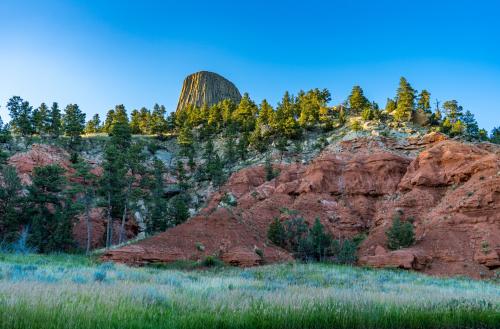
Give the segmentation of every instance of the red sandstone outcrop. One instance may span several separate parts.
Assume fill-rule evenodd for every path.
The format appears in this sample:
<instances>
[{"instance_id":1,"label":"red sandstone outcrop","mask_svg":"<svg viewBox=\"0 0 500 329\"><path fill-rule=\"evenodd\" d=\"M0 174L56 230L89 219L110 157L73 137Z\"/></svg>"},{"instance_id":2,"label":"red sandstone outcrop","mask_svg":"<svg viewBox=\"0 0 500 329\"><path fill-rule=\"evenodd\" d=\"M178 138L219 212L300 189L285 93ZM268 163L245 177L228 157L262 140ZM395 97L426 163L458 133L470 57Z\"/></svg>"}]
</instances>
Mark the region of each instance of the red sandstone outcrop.
<instances>
[{"instance_id":1,"label":"red sandstone outcrop","mask_svg":"<svg viewBox=\"0 0 500 329\"><path fill-rule=\"evenodd\" d=\"M401 142L388 138L364 138L343 142L330 147L309 165L292 164L280 166L280 175L272 181L265 181L263 167L245 168L234 174L220 192L215 193L200 214L183 224L137 244L105 253L104 259L133 263L139 263L185 259L200 259L207 255L217 255L228 263L246 266L292 259L290 254L268 243L266 235L269 223L275 217L281 217L284 209L297 210L310 224L317 216L334 237L351 237L361 232L369 233L359 250L360 264L378 267L393 267L410 268L434 274L445 275L463 274L475 277L492 275L492 270L499 266L500 226L500 152L498 147L490 144L469 144L446 140L443 135L433 133L422 138ZM406 250L386 251L382 246L386 245L386 232L396 211L401 212L404 219L413 218L417 241L416 245ZM231 208L221 201L226 193L236 199L237 205ZM255 247L263 251L262 260L255 252ZM197 250L196 245L204 245L203 251Z\"/></svg>"}]
</instances>

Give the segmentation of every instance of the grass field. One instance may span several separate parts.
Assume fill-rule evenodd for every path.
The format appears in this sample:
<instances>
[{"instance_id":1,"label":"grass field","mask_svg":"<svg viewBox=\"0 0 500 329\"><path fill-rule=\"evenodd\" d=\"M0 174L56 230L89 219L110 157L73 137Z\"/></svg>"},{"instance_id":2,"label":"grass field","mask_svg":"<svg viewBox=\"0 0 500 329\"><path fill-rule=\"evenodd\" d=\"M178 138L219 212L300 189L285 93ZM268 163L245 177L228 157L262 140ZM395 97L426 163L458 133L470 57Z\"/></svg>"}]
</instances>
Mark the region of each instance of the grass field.
<instances>
[{"instance_id":1,"label":"grass field","mask_svg":"<svg viewBox=\"0 0 500 329\"><path fill-rule=\"evenodd\" d=\"M0 328L10 329L25 328L301 328L500 328L500 286L492 282L484 282L465 279L439 279L402 271L372 270L323 264L282 264L249 269L221 268L194 271L153 268L133 268L108 263L100 264L81 256L57 255L48 256L30 255L25 256L2 254L0 260Z\"/></svg>"}]
</instances>

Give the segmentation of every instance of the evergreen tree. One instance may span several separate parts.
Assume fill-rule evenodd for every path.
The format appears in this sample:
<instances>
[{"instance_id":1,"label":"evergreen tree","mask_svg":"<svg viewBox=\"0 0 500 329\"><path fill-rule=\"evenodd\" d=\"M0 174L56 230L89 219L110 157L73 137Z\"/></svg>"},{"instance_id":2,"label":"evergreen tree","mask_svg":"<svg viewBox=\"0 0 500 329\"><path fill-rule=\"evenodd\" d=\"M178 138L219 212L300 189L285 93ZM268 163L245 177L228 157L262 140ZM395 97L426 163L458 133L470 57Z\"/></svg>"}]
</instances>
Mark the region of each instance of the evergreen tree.
<instances>
[{"instance_id":1,"label":"evergreen tree","mask_svg":"<svg viewBox=\"0 0 500 329\"><path fill-rule=\"evenodd\" d=\"M299 251L304 259L312 258L317 261L323 260L329 255L332 242L331 236L325 232L324 227L320 222L319 218L316 218L314 224L309 230L307 238L301 241Z\"/></svg>"},{"instance_id":2,"label":"evergreen tree","mask_svg":"<svg viewBox=\"0 0 500 329\"><path fill-rule=\"evenodd\" d=\"M407 81L404 77L401 77L398 90L397 89L396 105L397 103L396 109L394 113L394 118L398 121L404 121L406 122L411 120L415 111L415 91Z\"/></svg>"},{"instance_id":3,"label":"evergreen tree","mask_svg":"<svg viewBox=\"0 0 500 329\"><path fill-rule=\"evenodd\" d=\"M84 211L84 215L87 235L86 238L86 254L89 255L92 247L92 224L90 212L95 202L97 183L97 176L92 173L90 165L82 159L78 157L76 162L72 166L74 170L73 179L73 188L78 198L78 203L81 204Z\"/></svg>"},{"instance_id":4,"label":"evergreen tree","mask_svg":"<svg viewBox=\"0 0 500 329\"><path fill-rule=\"evenodd\" d=\"M58 103L54 102L51 107L48 119L49 122L48 127L49 132L52 138L57 138L60 136L62 129L62 118Z\"/></svg>"},{"instance_id":5,"label":"evergreen tree","mask_svg":"<svg viewBox=\"0 0 500 329\"><path fill-rule=\"evenodd\" d=\"M25 101L19 96L15 96L8 100L7 107L8 108L11 120L11 126L14 132L23 136L23 137L30 136L34 133L34 130L32 122L32 108L29 104L29 102Z\"/></svg>"},{"instance_id":6,"label":"evergreen tree","mask_svg":"<svg viewBox=\"0 0 500 329\"><path fill-rule=\"evenodd\" d=\"M139 112L140 122L139 124L141 133L144 134L152 134L152 122L151 115L150 111L146 108L142 107Z\"/></svg>"},{"instance_id":7,"label":"evergreen tree","mask_svg":"<svg viewBox=\"0 0 500 329\"><path fill-rule=\"evenodd\" d=\"M99 181L99 193L103 196L104 206L106 207L107 215L106 242L106 248L109 248L113 243L113 218L120 217L122 206L123 208L123 192L126 183L123 179L127 173L124 153L115 144L110 141L107 144L104 151L104 160L102 165L103 171Z\"/></svg>"},{"instance_id":8,"label":"evergreen tree","mask_svg":"<svg viewBox=\"0 0 500 329\"><path fill-rule=\"evenodd\" d=\"M463 110L462 106L459 106L457 101L455 100L450 100L452 101L447 101L443 103L443 108L446 114L446 116L449 120L451 124L454 124L457 120L461 119Z\"/></svg>"},{"instance_id":9,"label":"evergreen tree","mask_svg":"<svg viewBox=\"0 0 500 329\"><path fill-rule=\"evenodd\" d=\"M226 135L224 147L224 161L225 163L233 166L237 158L236 141L236 130L233 124L226 129Z\"/></svg>"},{"instance_id":10,"label":"evergreen tree","mask_svg":"<svg viewBox=\"0 0 500 329\"><path fill-rule=\"evenodd\" d=\"M268 156L265 161L264 168L267 182L273 179L277 176L277 171L275 171L271 162L271 160Z\"/></svg>"},{"instance_id":11,"label":"evergreen tree","mask_svg":"<svg viewBox=\"0 0 500 329\"><path fill-rule=\"evenodd\" d=\"M397 106L396 102L392 99L391 98L387 98L387 102L385 107L385 111L390 114L391 113L392 113L396 110Z\"/></svg>"},{"instance_id":12,"label":"evergreen tree","mask_svg":"<svg viewBox=\"0 0 500 329\"><path fill-rule=\"evenodd\" d=\"M9 126L8 124L4 124L1 117L0 118L0 144L9 142L10 141L12 137L10 131Z\"/></svg>"},{"instance_id":13,"label":"evergreen tree","mask_svg":"<svg viewBox=\"0 0 500 329\"><path fill-rule=\"evenodd\" d=\"M297 121L297 113L296 104L293 97L286 91L282 100L278 105L276 111L273 127L274 132L278 135L283 136L287 138L295 138L300 136L301 132L299 123Z\"/></svg>"},{"instance_id":14,"label":"evergreen tree","mask_svg":"<svg viewBox=\"0 0 500 329\"><path fill-rule=\"evenodd\" d=\"M431 112L430 99L430 94L426 89L422 90L418 97L417 105L415 114L414 118L414 122L420 125L424 126L428 124L429 124L431 118L432 110Z\"/></svg>"},{"instance_id":15,"label":"evergreen tree","mask_svg":"<svg viewBox=\"0 0 500 329\"><path fill-rule=\"evenodd\" d=\"M180 224L184 222L188 219L190 215L185 194L180 194L173 197L169 200L169 204L167 217L172 226Z\"/></svg>"},{"instance_id":16,"label":"evergreen tree","mask_svg":"<svg viewBox=\"0 0 500 329\"><path fill-rule=\"evenodd\" d=\"M261 103L259 107L258 116L256 121L256 125L259 126L268 126L272 125L275 120L275 114L274 110L270 104L264 99Z\"/></svg>"},{"instance_id":17,"label":"evergreen tree","mask_svg":"<svg viewBox=\"0 0 500 329\"><path fill-rule=\"evenodd\" d=\"M168 217L168 204L164 196L164 181L163 176L167 169L166 168L162 161L156 158L153 161L153 178L150 186L151 200L151 212L150 223L148 226L148 230L150 234L165 231L169 226Z\"/></svg>"},{"instance_id":18,"label":"evergreen tree","mask_svg":"<svg viewBox=\"0 0 500 329\"><path fill-rule=\"evenodd\" d=\"M479 130L479 128L476 120L475 119L473 114L468 110L467 110L463 116L462 120L465 127L464 132L464 137L468 140L476 140L480 139Z\"/></svg>"},{"instance_id":19,"label":"evergreen tree","mask_svg":"<svg viewBox=\"0 0 500 329\"><path fill-rule=\"evenodd\" d=\"M110 127L109 134L111 137L111 142L120 150L125 152L129 147L132 140L131 131L126 110L124 105L117 105L115 108L112 123Z\"/></svg>"},{"instance_id":20,"label":"evergreen tree","mask_svg":"<svg viewBox=\"0 0 500 329\"><path fill-rule=\"evenodd\" d=\"M166 111L165 107L162 105L155 104L151 116L151 133L158 135L162 135L166 133L168 129L167 125L168 127L167 121L165 117Z\"/></svg>"},{"instance_id":21,"label":"evergreen tree","mask_svg":"<svg viewBox=\"0 0 500 329\"><path fill-rule=\"evenodd\" d=\"M232 114L232 118L238 125L242 131L248 132L253 130L255 126L256 117L258 109L254 102L250 98L248 93L245 93L236 109Z\"/></svg>"},{"instance_id":22,"label":"evergreen tree","mask_svg":"<svg viewBox=\"0 0 500 329\"><path fill-rule=\"evenodd\" d=\"M490 136L490 140L491 142L496 144L500 144L500 127L494 127L491 132Z\"/></svg>"},{"instance_id":23,"label":"evergreen tree","mask_svg":"<svg viewBox=\"0 0 500 329\"><path fill-rule=\"evenodd\" d=\"M326 88L321 91L318 89L314 89L302 94L298 96L298 106L300 111L299 124L304 128L311 128L315 126L319 121L320 111L327 107L327 103L331 100L331 96L330 92Z\"/></svg>"},{"instance_id":24,"label":"evergreen tree","mask_svg":"<svg viewBox=\"0 0 500 329\"><path fill-rule=\"evenodd\" d=\"M286 247L286 233L285 228L279 219L279 218L275 217L269 226L267 234L268 239L275 245L279 247L284 248Z\"/></svg>"},{"instance_id":25,"label":"evergreen tree","mask_svg":"<svg viewBox=\"0 0 500 329\"><path fill-rule=\"evenodd\" d=\"M95 114L92 118L92 119L88 121L85 127L84 132L86 134L94 134L100 132L101 127L100 126L101 123L100 120L99 114Z\"/></svg>"},{"instance_id":26,"label":"evergreen tree","mask_svg":"<svg viewBox=\"0 0 500 329\"><path fill-rule=\"evenodd\" d=\"M13 242L17 239L20 228L24 223L24 208L25 199L22 193L22 185L14 167L0 165L0 175L2 179L0 191L0 240L9 243Z\"/></svg>"},{"instance_id":27,"label":"evergreen tree","mask_svg":"<svg viewBox=\"0 0 500 329\"><path fill-rule=\"evenodd\" d=\"M42 167L35 167L33 172L32 181L32 185L28 187L28 199L29 207L28 209L31 229L30 244L42 253L60 251L67 251L73 248L72 227L72 220L76 214L74 204L64 195L63 190L66 184L66 180L64 176L65 170L57 165L50 165Z\"/></svg>"},{"instance_id":28,"label":"evergreen tree","mask_svg":"<svg viewBox=\"0 0 500 329\"><path fill-rule=\"evenodd\" d=\"M132 135L133 134L143 134L141 127L141 113L136 109L134 109L131 113L130 127Z\"/></svg>"},{"instance_id":29,"label":"evergreen tree","mask_svg":"<svg viewBox=\"0 0 500 329\"><path fill-rule=\"evenodd\" d=\"M48 132L49 128L49 111L47 105L43 102L38 108L33 111L33 115L32 116L34 132L40 136L44 135Z\"/></svg>"},{"instance_id":30,"label":"evergreen tree","mask_svg":"<svg viewBox=\"0 0 500 329\"><path fill-rule=\"evenodd\" d=\"M390 228L386 233L387 239L387 245L389 249L394 250L405 248L409 247L414 244L415 238L412 224L408 222L401 222L400 216L396 215L393 220L392 226Z\"/></svg>"},{"instance_id":31,"label":"evergreen tree","mask_svg":"<svg viewBox=\"0 0 500 329\"><path fill-rule=\"evenodd\" d=\"M355 113L359 113L369 106L370 102L368 100L364 95L362 88L359 86L354 86L348 98L348 101L350 109Z\"/></svg>"},{"instance_id":32,"label":"evergreen tree","mask_svg":"<svg viewBox=\"0 0 500 329\"><path fill-rule=\"evenodd\" d=\"M113 109L112 109L107 112L106 116L102 129L103 132L108 134L112 131L111 130L113 124L115 112Z\"/></svg>"},{"instance_id":33,"label":"evergreen tree","mask_svg":"<svg viewBox=\"0 0 500 329\"><path fill-rule=\"evenodd\" d=\"M63 128L65 135L70 137L70 145L74 146L79 143L85 127L85 113L82 112L76 104L69 104L65 109L65 113L63 119Z\"/></svg>"},{"instance_id":34,"label":"evergreen tree","mask_svg":"<svg viewBox=\"0 0 500 329\"><path fill-rule=\"evenodd\" d=\"M269 137L263 132L262 125L260 124L256 124L254 131L252 133L249 138L249 142L252 147L257 151L261 153L268 149Z\"/></svg>"},{"instance_id":35,"label":"evergreen tree","mask_svg":"<svg viewBox=\"0 0 500 329\"><path fill-rule=\"evenodd\" d=\"M194 138L192 130L190 126L189 126L186 122L183 127L181 129L178 136L177 141L177 142L181 148L182 153L184 156L188 156L193 152Z\"/></svg>"},{"instance_id":36,"label":"evergreen tree","mask_svg":"<svg viewBox=\"0 0 500 329\"><path fill-rule=\"evenodd\" d=\"M249 135L247 132L243 132L245 133L241 134L240 138L238 139L237 150L238 157L242 160L246 160L247 154L248 154L249 140Z\"/></svg>"}]
</instances>

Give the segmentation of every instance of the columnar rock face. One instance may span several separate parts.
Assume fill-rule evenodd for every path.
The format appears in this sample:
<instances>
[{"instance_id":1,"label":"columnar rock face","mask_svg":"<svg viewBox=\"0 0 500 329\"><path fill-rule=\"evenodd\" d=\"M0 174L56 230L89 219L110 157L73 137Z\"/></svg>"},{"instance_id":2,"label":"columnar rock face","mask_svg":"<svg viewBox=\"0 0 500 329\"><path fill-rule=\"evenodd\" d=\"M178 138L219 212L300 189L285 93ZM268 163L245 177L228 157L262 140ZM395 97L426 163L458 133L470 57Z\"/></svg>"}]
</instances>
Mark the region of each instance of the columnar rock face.
<instances>
[{"instance_id":1,"label":"columnar rock face","mask_svg":"<svg viewBox=\"0 0 500 329\"><path fill-rule=\"evenodd\" d=\"M241 100L241 95L239 91L233 83L221 76L215 73L206 71L202 71L189 75L184 81L177 108L177 112L189 105L194 105L200 107L205 104L211 106L225 99L229 99L237 103Z\"/></svg>"}]
</instances>

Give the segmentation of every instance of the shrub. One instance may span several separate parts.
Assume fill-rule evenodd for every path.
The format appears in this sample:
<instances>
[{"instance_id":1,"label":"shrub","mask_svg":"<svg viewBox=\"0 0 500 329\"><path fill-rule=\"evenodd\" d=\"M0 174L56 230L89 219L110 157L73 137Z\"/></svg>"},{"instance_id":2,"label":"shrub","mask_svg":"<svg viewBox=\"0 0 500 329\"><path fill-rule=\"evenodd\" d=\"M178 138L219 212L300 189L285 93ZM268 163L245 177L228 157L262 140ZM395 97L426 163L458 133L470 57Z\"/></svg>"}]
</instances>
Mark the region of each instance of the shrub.
<instances>
[{"instance_id":1,"label":"shrub","mask_svg":"<svg viewBox=\"0 0 500 329\"><path fill-rule=\"evenodd\" d=\"M274 218L273 222L269 225L267 236L270 241L277 246L284 248L286 244L286 234L284 226L278 218Z\"/></svg>"},{"instance_id":2,"label":"shrub","mask_svg":"<svg viewBox=\"0 0 500 329\"><path fill-rule=\"evenodd\" d=\"M278 170L274 170L270 158L266 158L265 164L264 166L266 178L266 181L269 181L273 179L278 176L279 172Z\"/></svg>"},{"instance_id":3,"label":"shrub","mask_svg":"<svg viewBox=\"0 0 500 329\"><path fill-rule=\"evenodd\" d=\"M98 271L94 272L93 279L94 277L94 281L99 282L104 282L107 274L105 270L96 270Z\"/></svg>"},{"instance_id":4,"label":"shrub","mask_svg":"<svg viewBox=\"0 0 500 329\"><path fill-rule=\"evenodd\" d=\"M341 242L339 242L339 248L335 258L335 262L342 264L352 265L356 263L357 259L357 246L356 242L349 240L345 240Z\"/></svg>"},{"instance_id":5,"label":"shrub","mask_svg":"<svg viewBox=\"0 0 500 329\"><path fill-rule=\"evenodd\" d=\"M313 259L317 261L325 260L324 259L331 254L332 237L329 234L325 233L324 227L320 222L319 218L316 218L314 223L308 233L307 238L303 239L299 243L299 251L303 258L309 259Z\"/></svg>"},{"instance_id":6,"label":"shrub","mask_svg":"<svg viewBox=\"0 0 500 329\"><path fill-rule=\"evenodd\" d=\"M261 258L265 257L264 256L264 254L262 250L258 248L255 248L255 253Z\"/></svg>"},{"instance_id":7,"label":"shrub","mask_svg":"<svg viewBox=\"0 0 500 329\"><path fill-rule=\"evenodd\" d=\"M405 248L409 247L414 244L415 240L413 225L408 222L401 222L399 215L396 215L393 221L392 225L386 233L387 239L387 245L389 249L394 250Z\"/></svg>"},{"instance_id":8,"label":"shrub","mask_svg":"<svg viewBox=\"0 0 500 329\"><path fill-rule=\"evenodd\" d=\"M202 260L201 265L205 267L219 267L224 265L224 264L221 260L214 256L207 256Z\"/></svg>"},{"instance_id":9,"label":"shrub","mask_svg":"<svg viewBox=\"0 0 500 329\"><path fill-rule=\"evenodd\" d=\"M197 242L195 245L197 250L200 251L204 251L205 249L204 245L201 243Z\"/></svg>"}]
</instances>

